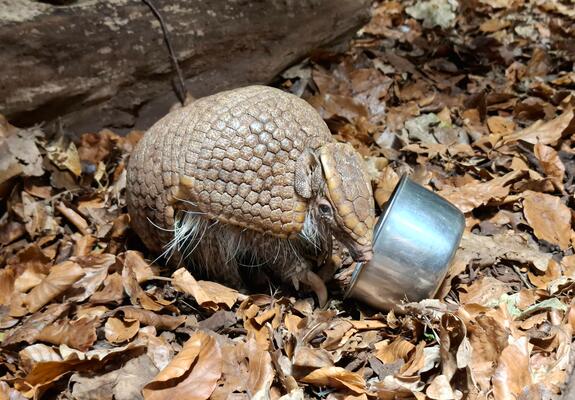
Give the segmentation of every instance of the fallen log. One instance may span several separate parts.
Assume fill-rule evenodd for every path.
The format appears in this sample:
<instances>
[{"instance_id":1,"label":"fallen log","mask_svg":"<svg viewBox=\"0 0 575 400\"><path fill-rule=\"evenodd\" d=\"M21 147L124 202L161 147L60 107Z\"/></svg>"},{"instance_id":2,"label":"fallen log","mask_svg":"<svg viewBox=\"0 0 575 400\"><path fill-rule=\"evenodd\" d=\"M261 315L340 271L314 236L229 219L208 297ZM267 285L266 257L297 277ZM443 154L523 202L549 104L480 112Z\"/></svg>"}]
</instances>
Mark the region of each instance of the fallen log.
<instances>
[{"instance_id":1,"label":"fallen log","mask_svg":"<svg viewBox=\"0 0 575 400\"><path fill-rule=\"evenodd\" d=\"M173 73L160 25L148 7L140 0L47 0L43 2L28 0L0 0L0 110L14 125L25 126L58 120L69 130L78 132L108 127L119 129L136 127L145 128L162 116L177 99L170 85ZM251 83L267 83L283 69L306 56L312 50L351 36L369 17L370 0L303 0L297 1L253 0L154 0L166 23L188 88L195 98L221 90Z\"/></svg>"}]
</instances>

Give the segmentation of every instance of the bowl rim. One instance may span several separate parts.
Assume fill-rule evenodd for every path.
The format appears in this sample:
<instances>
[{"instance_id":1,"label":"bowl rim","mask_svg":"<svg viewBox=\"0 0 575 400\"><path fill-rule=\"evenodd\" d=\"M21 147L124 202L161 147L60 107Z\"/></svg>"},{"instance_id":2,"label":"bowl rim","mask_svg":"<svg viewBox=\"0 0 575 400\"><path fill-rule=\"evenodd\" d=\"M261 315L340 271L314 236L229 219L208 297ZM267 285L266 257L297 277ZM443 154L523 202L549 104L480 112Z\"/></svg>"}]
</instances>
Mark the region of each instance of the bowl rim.
<instances>
[{"instance_id":1,"label":"bowl rim","mask_svg":"<svg viewBox=\"0 0 575 400\"><path fill-rule=\"evenodd\" d=\"M404 172L385 205L384 211L380 216L374 229L373 238L373 245L376 242L388 219L388 217L405 185L409 178L408 174ZM352 275L349 286L346 291L343 297L345 299L349 297L364 268L369 262L358 262Z\"/></svg>"}]
</instances>

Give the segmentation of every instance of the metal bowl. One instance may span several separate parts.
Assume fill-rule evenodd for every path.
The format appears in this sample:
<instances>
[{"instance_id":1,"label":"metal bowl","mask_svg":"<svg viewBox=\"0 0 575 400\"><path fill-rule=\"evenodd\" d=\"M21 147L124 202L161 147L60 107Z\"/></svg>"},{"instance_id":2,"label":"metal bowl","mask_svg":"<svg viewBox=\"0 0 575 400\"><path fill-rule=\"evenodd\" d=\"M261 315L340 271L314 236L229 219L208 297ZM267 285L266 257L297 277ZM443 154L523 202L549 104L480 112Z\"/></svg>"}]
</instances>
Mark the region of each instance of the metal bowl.
<instances>
[{"instance_id":1,"label":"metal bowl","mask_svg":"<svg viewBox=\"0 0 575 400\"><path fill-rule=\"evenodd\" d=\"M374 256L368 263L359 263L352 276L351 282L345 297L352 297L379 309L388 310L405 301L416 302L435 295L445 276L462 237L465 221L463 214L449 202L433 192L414 182L404 175L398 183L374 229Z\"/></svg>"}]
</instances>

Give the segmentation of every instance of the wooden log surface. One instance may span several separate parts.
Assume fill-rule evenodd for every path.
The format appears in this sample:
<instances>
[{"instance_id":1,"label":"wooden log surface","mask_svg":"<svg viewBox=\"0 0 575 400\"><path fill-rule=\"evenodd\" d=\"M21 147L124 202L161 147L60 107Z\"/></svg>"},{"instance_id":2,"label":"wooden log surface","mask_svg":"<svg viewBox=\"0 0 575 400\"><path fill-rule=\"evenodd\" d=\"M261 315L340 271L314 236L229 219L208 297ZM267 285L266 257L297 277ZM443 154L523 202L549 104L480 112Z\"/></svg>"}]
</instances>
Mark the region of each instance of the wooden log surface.
<instances>
[{"instance_id":1,"label":"wooden log surface","mask_svg":"<svg viewBox=\"0 0 575 400\"><path fill-rule=\"evenodd\" d=\"M177 100L170 84L174 75L159 23L150 10L141 0L68 0L64 1L0 0L0 112L15 125L24 126L60 119L66 129L77 132L108 127L119 129L146 128L166 112ZM167 25L189 90L195 98L221 90L252 83L267 83L285 68L303 58L312 50L350 36L369 19L370 0L154 0Z\"/></svg>"}]
</instances>

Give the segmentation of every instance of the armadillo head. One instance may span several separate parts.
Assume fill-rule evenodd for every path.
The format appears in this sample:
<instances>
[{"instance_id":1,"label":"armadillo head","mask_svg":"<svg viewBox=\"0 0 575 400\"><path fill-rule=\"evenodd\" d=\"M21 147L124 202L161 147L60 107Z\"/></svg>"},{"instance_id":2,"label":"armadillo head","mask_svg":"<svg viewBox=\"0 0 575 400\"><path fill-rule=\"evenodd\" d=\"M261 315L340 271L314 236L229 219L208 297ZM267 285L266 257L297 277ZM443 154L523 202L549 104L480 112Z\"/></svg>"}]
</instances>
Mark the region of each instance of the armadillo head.
<instances>
[{"instance_id":1,"label":"armadillo head","mask_svg":"<svg viewBox=\"0 0 575 400\"><path fill-rule=\"evenodd\" d=\"M363 167L363 161L350 144L345 143L329 143L322 146L319 150L319 158L326 184L325 199L318 198L317 204L319 215L326 214L326 218L333 218L332 225L332 231L337 240L346 246L355 261L368 261L372 256L372 246L373 230L375 222L375 216L373 196L370 181Z\"/></svg>"},{"instance_id":2,"label":"armadillo head","mask_svg":"<svg viewBox=\"0 0 575 400\"><path fill-rule=\"evenodd\" d=\"M297 193L308 199L311 213L317 223L331 234L349 250L352 257L355 261L368 261L372 255L372 239L375 220L373 196L369 179L363 167L363 161L351 145L340 143L329 143L321 146L314 154L308 153L302 155L295 176L295 188Z\"/></svg>"}]
</instances>

